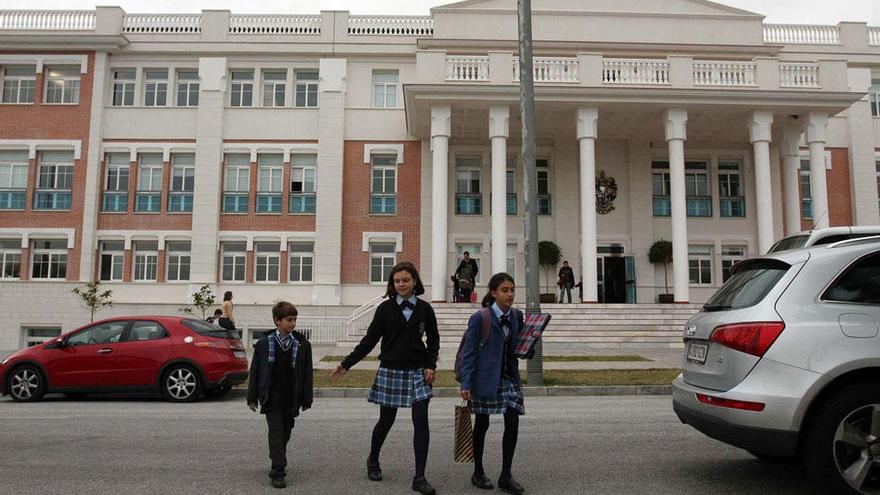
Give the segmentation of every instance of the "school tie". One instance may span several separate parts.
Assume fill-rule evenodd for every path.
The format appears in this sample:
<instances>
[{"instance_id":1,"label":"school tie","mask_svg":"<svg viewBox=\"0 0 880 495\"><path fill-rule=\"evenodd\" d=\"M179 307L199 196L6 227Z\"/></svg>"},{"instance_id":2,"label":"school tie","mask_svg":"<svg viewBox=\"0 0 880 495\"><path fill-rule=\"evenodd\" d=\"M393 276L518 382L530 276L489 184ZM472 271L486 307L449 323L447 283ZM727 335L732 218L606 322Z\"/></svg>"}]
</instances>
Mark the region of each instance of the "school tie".
<instances>
[{"instance_id":1,"label":"school tie","mask_svg":"<svg viewBox=\"0 0 880 495\"><path fill-rule=\"evenodd\" d=\"M415 305L408 300L404 300L404 301L400 303L400 309L403 310L407 308L414 310L415 306Z\"/></svg>"}]
</instances>

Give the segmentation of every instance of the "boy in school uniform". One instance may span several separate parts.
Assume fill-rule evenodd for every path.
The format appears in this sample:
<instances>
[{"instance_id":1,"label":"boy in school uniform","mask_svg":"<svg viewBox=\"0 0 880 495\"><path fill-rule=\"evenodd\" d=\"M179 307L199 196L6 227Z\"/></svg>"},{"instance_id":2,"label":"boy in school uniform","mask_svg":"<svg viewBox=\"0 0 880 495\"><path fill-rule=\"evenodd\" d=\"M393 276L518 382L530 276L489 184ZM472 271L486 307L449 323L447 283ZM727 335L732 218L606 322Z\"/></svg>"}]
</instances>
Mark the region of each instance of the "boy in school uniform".
<instances>
[{"instance_id":1,"label":"boy in school uniform","mask_svg":"<svg viewBox=\"0 0 880 495\"><path fill-rule=\"evenodd\" d=\"M268 441L271 464L269 475L273 488L286 488L287 447L299 410L305 411L311 407L313 400L313 368L311 346L303 334L294 331L298 312L294 305L282 300L271 309L276 330L262 337L256 344L250 370L247 404L251 411L256 412L259 403L261 413L265 415L268 427Z\"/></svg>"}]
</instances>

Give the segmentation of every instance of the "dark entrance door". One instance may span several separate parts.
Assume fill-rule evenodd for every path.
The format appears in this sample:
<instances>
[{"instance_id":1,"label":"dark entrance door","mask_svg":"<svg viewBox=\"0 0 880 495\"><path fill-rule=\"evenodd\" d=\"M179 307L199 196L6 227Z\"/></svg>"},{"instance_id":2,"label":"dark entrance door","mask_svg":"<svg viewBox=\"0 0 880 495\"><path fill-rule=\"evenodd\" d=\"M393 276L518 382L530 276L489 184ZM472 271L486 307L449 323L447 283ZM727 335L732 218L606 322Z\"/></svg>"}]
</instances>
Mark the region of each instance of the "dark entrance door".
<instances>
[{"instance_id":1,"label":"dark entrance door","mask_svg":"<svg viewBox=\"0 0 880 495\"><path fill-rule=\"evenodd\" d=\"M604 303L627 303L626 284L626 259L623 257L604 257L604 270L603 274L604 284Z\"/></svg>"}]
</instances>

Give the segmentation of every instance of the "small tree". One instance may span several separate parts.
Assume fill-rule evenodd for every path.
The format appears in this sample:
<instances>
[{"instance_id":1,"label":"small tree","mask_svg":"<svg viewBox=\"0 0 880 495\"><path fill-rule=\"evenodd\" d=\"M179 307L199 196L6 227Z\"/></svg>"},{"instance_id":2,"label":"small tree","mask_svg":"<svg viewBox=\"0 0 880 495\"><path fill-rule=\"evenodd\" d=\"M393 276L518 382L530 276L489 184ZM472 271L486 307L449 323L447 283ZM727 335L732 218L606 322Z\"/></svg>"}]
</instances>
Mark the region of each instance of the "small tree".
<instances>
[{"instance_id":1,"label":"small tree","mask_svg":"<svg viewBox=\"0 0 880 495\"><path fill-rule=\"evenodd\" d=\"M107 290L99 292L100 281L88 282L84 287L79 287L72 289L72 292L80 297L83 303L90 310L90 322L94 322L95 313L105 306L112 306L112 290Z\"/></svg>"},{"instance_id":2,"label":"small tree","mask_svg":"<svg viewBox=\"0 0 880 495\"><path fill-rule=\"evenodd\" d=\"M673 261L673 247L671 242L661 239L653 244L650 248L648 255L650 263L655 264L662 263L664 268L664 279L665 293L669 294L668 281L668 264Z\"/></svg>"},{"instance_id":3,"label":"small tree","mask_svg":"<svg viewBox=\"0 0 880 495\"><path fill-rule=\"evenodd\" d=\"M540 241L538 245L539 263L544 269L546 286L550 288L548 273L554 269L561 259L561 249L554 241Z\"/></svg>"},{"instance_id":4,"label":"small tree","mask_svg":"<svg viewBox=\"0 0 880 495\"><path fill-rule=\"evenodd\" d=\"M188 313L193 313L193 307L197 308L201 311L202 319L206 319L206 313L209 308L214 305L216 300L215 295L211 289L210 285L205 284L196 292L192 296L193 302L192 306L183 307L179 310Z\"/></svg>"}]
</instances>

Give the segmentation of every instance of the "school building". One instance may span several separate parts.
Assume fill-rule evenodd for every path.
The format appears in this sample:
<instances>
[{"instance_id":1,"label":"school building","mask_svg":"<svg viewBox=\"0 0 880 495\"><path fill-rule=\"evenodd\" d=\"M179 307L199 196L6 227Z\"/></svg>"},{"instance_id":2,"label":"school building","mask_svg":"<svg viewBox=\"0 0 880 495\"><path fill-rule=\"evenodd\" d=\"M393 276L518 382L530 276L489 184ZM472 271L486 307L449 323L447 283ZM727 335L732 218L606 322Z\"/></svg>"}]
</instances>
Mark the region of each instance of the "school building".
<instances>
[{"instance_id":1,"label":"school building","mask_svg":"<svg viewBox=\"0 0 880 495\"><path fill-rule=\"evenodd\" d=\"M16 349L86 322L88 314L70 289L96 279L113 292L114 308L98 314L176 312L205 283L218 295L232 289L239 320L270 328L269 305L280 298L293 301L308 318L342 319L366 312L382 293L388 269L397 261L412 260L420 269L430 301L451 301L452 273L465 250L479 263L479 292L493 272L506 271L524 280L523 189L516 1L470 0L433 8L427 16L360 16L337 10L311 15L243 15L214 9L195 14L130 14L115 6L88 11L0 11L0 317L0 349ZM539 239L555 241L584 284L583 302L649 305L668 290L677 302L703 303L723 282L733 262L762 253L783 235L812 227L880 224L880 28L857 22L810 26L765 24L761 15L702 0L533 0ZM667 290L662 266L648 263L648 249L660 238L674 242ZM558 265L540 276L553 292Z\"/></svg>"}]
</instances>

